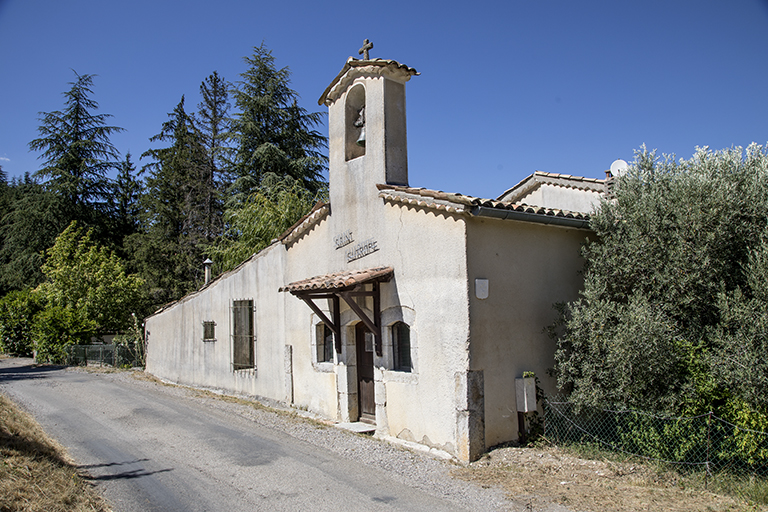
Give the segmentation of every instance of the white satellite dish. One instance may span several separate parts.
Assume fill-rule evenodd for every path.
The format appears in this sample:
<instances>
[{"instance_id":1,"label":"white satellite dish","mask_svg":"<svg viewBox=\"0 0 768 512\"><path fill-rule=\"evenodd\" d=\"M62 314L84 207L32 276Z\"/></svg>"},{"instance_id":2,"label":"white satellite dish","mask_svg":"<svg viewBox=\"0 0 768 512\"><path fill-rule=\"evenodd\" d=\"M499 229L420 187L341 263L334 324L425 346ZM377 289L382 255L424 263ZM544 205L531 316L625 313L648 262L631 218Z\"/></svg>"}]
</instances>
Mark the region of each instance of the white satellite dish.
<instances>
[{"instance_id":1,"label":"white satellite dish","mask_svg":"<svg viewBox=\"0 0 768 512\"><path fill-rule=\"evenodd\" d=\"M626 171L628 167L628 163L622 159L617 159L612 163L610 167L610 171L613 176L618 177L622 176Z\"/></svg>"}]
</instances>

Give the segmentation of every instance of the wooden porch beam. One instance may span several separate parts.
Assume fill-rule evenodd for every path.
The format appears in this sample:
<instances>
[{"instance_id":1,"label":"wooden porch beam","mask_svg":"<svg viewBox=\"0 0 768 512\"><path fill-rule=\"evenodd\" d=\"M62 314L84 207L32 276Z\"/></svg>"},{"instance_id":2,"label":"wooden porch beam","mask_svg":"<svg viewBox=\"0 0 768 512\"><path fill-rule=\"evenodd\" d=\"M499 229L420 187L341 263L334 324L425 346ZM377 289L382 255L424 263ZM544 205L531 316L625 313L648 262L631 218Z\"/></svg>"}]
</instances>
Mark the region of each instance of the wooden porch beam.
<instances>
[{"instance_id":1,"label":"wooden porch beam","mask_svg":"<svg viewBox=\"0 0 768 512\"><path fill-rule=\"evenodd\" d=\"M313 301L311 297L302 295L297 295L300 299L304 301L310 308L332 331L336 336L337 340L340 340L340 335L339 322L333 322L327 318L327 317ZM339 311L337 306L335 308L334 316L336 316L335 312ZM337 303L339 298L336 298ZM339 342L336 343L339 345Z\"/></svg>"},{"instance_id":2,"label":"wooden porch beam","mask_svg":"<svg viewBox=\"0 0 768 512\"><path fill-rule=\"evenodd\" d=\"M358 306L350 292L340 292L339 294L365 325L374 334L375 340L375 349L378 356L382 356L383 351L382 346L379 304L378 283L374 283L374 320L371 320L362 309Z\"/></svg>"}]
</instances>

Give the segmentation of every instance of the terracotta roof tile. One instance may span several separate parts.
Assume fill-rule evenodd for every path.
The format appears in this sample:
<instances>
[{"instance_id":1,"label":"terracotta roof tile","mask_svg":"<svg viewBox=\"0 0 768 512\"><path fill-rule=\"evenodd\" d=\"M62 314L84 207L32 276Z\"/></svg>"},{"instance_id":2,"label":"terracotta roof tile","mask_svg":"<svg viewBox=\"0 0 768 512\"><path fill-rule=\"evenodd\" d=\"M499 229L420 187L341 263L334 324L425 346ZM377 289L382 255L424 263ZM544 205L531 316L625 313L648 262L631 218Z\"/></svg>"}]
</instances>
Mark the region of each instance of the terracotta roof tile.
<instances>
[{"instance_id":1,"label":"terracotta roof tile","mask_svg":"<svg viewBox=\"0 0 768 512\"><path fill-rule=\"evenodd\" d=\"M342 69L325 90L318 101L318 105L328 105L337 99L339 92L351 83L351 79L345 81L345 77L350 69L357 68L364 70L375 75L377 74L388 73L394 76L399 76L403 81L407 81L411 76L420 75L415 69L393 60L376 58L367 60L356 59L350 56Z\"/></svg>"},{"instance_id":2,"label":"terracotta roof tile","mask_svg":"<svg viewBox=\"0 0 768 512\"><path fill-rule=\"evenodd\" d=\"M590 217L588 213L543 207L521 203L515 203L474 197L461 194L451 194L440 191L385 184L376 184L380 192L379 196L390 201L405 204L409 204L457 213L472 213L472 207L480 207L521 212L537 215L563 217L589 221ZM435 200L431 201L416 200L416 196Z\"/></svg>"},{"instance_id":3,"label":"terracotta roof tile","mask_svg":"<svg viewBox=\"0 0 768 512\"><path fill-rule=\"evenodd\" d=\"M606 190L606 179L592 178L564 174L535 171L533 174L528 176L511 188L507 190L497 198L500 199L507 197L509 201L514 201L525 195L535 188L545 183L566 188L599 192L604 193Z\"/></svg>"},{"instance_id":4,"label":"terracotta roof tile","mask_svg":"<svg viewBox=\"0 0 768 512\"><path fill-rule=\"evenodd\" d=\"M303 235L306 231L325 217L330 212L330 205L321 201L318 201L309 213L304 216L276 239L286 245L291 243Z\"/></svg>"},{"instance_id":5,"label":"terracotta roof tile","mask_svg":"<svg viewBox=\"0 0 768 512\"><path fill-rule=\"evenodd\" d=\"M376 267L368 269L345 271L317 276L294 282L280 288L279 292L289 292L293 293L297 292L310 291L340 290L353 287L357 285L375 281L388 281L393 276L394 270L392 267Z\"/></svg>"}]
</instances>

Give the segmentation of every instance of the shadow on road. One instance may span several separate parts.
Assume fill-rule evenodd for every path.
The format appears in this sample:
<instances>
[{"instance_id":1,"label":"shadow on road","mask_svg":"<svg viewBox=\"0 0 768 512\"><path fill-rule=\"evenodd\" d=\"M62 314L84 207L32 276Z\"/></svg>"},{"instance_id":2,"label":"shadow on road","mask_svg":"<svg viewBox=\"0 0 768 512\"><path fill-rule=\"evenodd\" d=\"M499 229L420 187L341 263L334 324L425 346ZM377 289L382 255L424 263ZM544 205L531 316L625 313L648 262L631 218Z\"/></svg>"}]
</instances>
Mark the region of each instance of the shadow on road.
<instances>
[{"instance_id":1,"label":"shadow on road","mask_svg":"<svg viewBox=\"0 0 768 512\"><path fill-rule=\"evenodd\" d=\"M136 464L142 462L146 462L150 460L145 458L143 459L137 459L132 461L120 462L114 462L99 464L80 465L78 468L88 470L96 468L111 467L116 466Z\"/></svg>"},{"instance_id":2,"label":"shadow on road","mask_svg":"<svg viewBox=\"0 0 768 512\"><path fill-rule=\"evenodd\" d=\"M108 481L113 480L134 479L152 475L162 473L173 471L173 468L164 469L153 471L148 471L141 469L132 470L119 473L96 476L91 476L91 475L84 477L88 480L93 481Z\"/></svg>"},{"instance_id":3,"label":"shadow on road","mask_svg":"<svg viewBox=\"0 0 768 512\"><path fill-rule=\"evenodd\" d=\"M173 471L173 468L164 469L153 471L147 471L143 468L123 471L123 472L93 476L89 470L104 468L130 465L134 465L151 460L144 458L129 461L119 462L110 462L106 463L81 465L77 466L78 469L84 471L87 479L93 481L102 481L126 479L133 479L156 474Z\"/></svg>"},{"instance_id":4,"label":"shadow on road","mask_svg":"<svg viewBox=\"0 0 768 512\"><path fill-rule=\"evenodd\" d=\"M62 370L66 367L57 365L38 365L34 363L32 359L8 359L0 360L0 383L19 380L34 379L40 379L48 377L51 374Z\"/></svg>"}]
</instances>

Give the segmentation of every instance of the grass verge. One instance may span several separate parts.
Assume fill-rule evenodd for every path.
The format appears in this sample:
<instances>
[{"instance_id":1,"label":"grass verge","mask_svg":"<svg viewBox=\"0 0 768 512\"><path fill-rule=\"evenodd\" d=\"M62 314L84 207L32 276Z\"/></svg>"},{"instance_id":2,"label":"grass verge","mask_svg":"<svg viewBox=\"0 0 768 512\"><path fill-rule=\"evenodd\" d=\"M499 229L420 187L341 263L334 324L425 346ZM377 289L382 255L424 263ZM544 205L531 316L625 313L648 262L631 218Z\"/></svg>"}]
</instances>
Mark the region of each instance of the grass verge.
<instances>
[{"instance_id":1,"label":"grass verge","mask_svg":"<svg viewBox=\"0 0 768 512\"><path fill-rule=\"evenodd\" d=\"M22 411L5 396L0 393L0 454L2 458L0 465L0 511L36 511L65 512L98 511L108 512L110 509L104 500L100 498L68 458L63 448L47 436L38 423L27 414Z\"/></svg>"},{"instance_id":2,"label":"grass verge","mask_svg":"<svg viewBox=\"0 0 768 512\"><path fill-rule=\"evenodd\" d=\"M741 486L742 492L729 492L721 486L725 483L711 480L705 489L702 473L681 474L667 467L600 450L593 446L578 446L558 447L542 445L529 448L505 447L492 450L480 460L456 471L457 475L485 486L501 488L514 500L526 503L531 510L545 509L555 502L572 510L629 512L653 510L676 512L728 512L765 511L766 507L744 492L743 482L731 482Z\"/></svg>"},{"instance_id":3,"label":"grass verge","mask_svg":"<svg viewBox=\"0 0 768 512\"><path fill-rule=\"evenodd\" d=\"M690 466L683 466L667 463L650 461L629 455L605 450L599 445L591 443L574 443L562 446L565 451L583 459L610 461L620 463L633 461L655 469L656 473L660 475L664 474L679 486L708 490L720 494L732 496L740 499L754 507L766 507L768 503L768 477L735 473L727 471L715 471L709 474L703 466L694 466L692 470Z\"/></svg>"}]
</instances>

